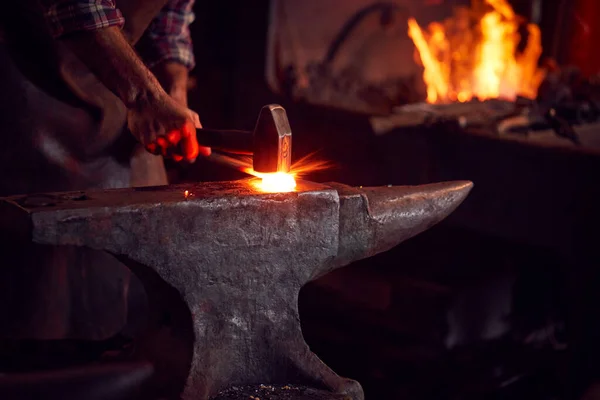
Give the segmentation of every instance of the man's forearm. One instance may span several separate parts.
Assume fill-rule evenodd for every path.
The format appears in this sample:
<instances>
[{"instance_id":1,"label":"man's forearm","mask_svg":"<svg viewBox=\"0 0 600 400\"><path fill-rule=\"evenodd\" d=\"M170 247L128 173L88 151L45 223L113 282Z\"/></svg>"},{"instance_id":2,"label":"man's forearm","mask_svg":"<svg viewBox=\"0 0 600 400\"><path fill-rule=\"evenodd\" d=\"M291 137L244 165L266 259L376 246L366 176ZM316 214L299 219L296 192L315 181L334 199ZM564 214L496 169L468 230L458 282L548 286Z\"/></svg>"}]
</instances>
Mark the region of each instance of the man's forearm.
<instances>
[{"instance_id":1,"label":"man's forearm","mask_svg":"<svg viewBox=\"0 0 600 400\"><path fill-rule=\"evenodd\" d=\"M187 67L177 62L167 61L159 64L152 68L152 71L158 79L165 91L172 97L183 105L187 105L187 95L188 79L189 75Z\"/></svg>"},{"instance_id":2,"label":"man's forearm","mask_svg":"<svg viewBox=\"0 0 600 400\"><path fill-rule=\"evenodd\" d=\"M117 95L128 108L133 108L159 98L164 93L157 79L141 60L130 45L118 27L110 27L86 32L79 32L62 39L67 45L95 74L106 87Z\"/></svg>"}]
</instances>

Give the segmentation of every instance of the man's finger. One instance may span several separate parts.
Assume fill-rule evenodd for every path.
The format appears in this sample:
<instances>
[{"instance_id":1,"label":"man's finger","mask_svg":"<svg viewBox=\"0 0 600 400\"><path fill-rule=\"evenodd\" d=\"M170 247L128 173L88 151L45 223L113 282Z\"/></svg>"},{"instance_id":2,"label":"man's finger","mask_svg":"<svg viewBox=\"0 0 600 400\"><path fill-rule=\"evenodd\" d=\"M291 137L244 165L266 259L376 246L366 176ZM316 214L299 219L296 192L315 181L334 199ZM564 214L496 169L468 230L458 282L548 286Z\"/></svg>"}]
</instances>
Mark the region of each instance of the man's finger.
<instances>
[{"instance_id":1,"label":"man's finger","mask_svg":"<svg viewBox=\"0 0 600 400\"><path fill-rule=\"evenodd\" d=\"M181 134L179 130L171 130L166 136L167 140L173 145L177 145L181 139Z\"/></svg>"},{"instance_id":2,"label":"man's finger","mask_svg":"<svg viewBox=\"0 0 600 400\"><path fill-rule=\"evenodd\" d=\"M165 137L161 136L159 136L156 140L156 142L160 148L161 154L166 157L168 155L169 143Z\"/></svg>"},{"instance_id":3,"label":"man's finger","mask_svg":"<svg viewBox=\"0 0 600 400\"><path fill-rule=\"evenodd\" d=\"M179 150L177 146L169 145L163 152L163 157L168 158L170 158L176 161L181 161L179 160L183 158L180 153L179 155Z\"/></svg>"},{"instance_id":4,"label":"man's finger","mask_svg":"<svg viewBox=\"0 0 600 400\"><path fill-rule=\"evenodd\" d=\"M187 121L182 128L182 137L180 145L183 155L186 160L190 160L194 159L198 156L199 152L199 147L196 136L196 130L193 124Z\"/></svg>"},{"instance_id":5,"label":"man's finger","mask_svg":"<svg viewBox=\"0 0 600 400\"><path fill-rule=\"evenodd\" d=\"M202 126L198 114L190 110L191 118L192 116L192 121L195 127L195 128L199 129L203 127Z\"/></svg>"},{"instance_id":6,"label":"man's finger","mask_svg":"<svg viewBox=\"0 0 600 400\"><path fill-rule=\"evenodd\" d=\"M199 149L198 154L202 156L209 157L212 152L211 147L199 146L198 151Z\"/></svg>"},{"instance_id":7,"label":"man's finger","mask_svg":"<svg viewBox=\"0 0 600 400\"><path fill-rule=\"evenodd\" d=\"M151 153L155 155L159 155L160 154L160 150L157 145L156 143L149 143L149 144L145 146L146 150Z\"/></svg>"}]
</instances>

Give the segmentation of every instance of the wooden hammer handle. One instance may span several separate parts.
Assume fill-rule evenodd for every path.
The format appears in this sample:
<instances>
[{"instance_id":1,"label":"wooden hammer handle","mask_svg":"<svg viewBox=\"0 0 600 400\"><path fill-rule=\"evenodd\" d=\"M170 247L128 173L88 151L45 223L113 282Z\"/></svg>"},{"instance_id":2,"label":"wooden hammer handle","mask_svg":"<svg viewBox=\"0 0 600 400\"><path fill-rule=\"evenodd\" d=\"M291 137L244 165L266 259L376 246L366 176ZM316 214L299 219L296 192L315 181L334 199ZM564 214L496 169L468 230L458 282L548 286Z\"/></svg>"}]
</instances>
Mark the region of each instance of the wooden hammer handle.
<instances>
[{"instance_id":1,"label":"wooden hammer handle","mask_svg":"<svg viewBox=\"0 0 600 400\"><path fill-rule=\"evenodd\" d=\"M253 133L249 131L233 130L224 130L206 129L202 128L197 130L197 140L200 145L210 147L214 150L235 154L251 155L254 153L253 144Z\"/></svg>"}]
</instances>

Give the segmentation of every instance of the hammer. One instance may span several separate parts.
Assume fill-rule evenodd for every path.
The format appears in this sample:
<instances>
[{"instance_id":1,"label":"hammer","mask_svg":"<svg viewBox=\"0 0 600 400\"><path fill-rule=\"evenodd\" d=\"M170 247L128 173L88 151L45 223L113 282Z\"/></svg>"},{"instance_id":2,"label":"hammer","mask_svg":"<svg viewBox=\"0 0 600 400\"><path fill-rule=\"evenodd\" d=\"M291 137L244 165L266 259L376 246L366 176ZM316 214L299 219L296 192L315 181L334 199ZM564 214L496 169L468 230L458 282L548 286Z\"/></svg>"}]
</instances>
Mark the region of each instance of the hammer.
<instances>
[{"instance_id":1,"label":"hammer","mask_svg":"<svg viewBox=\"0 0 600 400\"><path fill-rule=\"evenodd\" d=\"M288 119L284 108L280 105L272 104L262 107L253 132L237 130L218 130L202 128L197 130L197 140L200 145L209 147L214 151L208 159L234 166L234 160L219 153L220 152L234 154L253 155L253 170L261 173L290 172L291 156L292 134Z\"/></svg>"}]
</instances>

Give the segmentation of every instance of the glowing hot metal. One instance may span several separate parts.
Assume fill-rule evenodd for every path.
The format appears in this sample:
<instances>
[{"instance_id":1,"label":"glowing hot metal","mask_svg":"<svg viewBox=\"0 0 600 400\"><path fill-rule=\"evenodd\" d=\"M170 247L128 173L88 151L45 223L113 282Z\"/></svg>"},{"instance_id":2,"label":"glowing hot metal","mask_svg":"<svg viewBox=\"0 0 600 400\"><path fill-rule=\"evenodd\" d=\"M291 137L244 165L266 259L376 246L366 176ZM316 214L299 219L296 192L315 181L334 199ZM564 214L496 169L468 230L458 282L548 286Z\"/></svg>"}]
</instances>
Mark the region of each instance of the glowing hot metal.
<instances>
[{"instance_id":1,"label":"glowing hot metal","mask_svg":"<svg viewBox=\"0 0 600 400\"><path fill-rule=\"evenodd\" d=\"M330 168L331 164L329 162L320 160L314 158L314 154L310 154L295 162L291 167L290 172L265 173L254 171L252 158L240 156L234 157L233 156L219 155L214 160L226 165L233 167L247 174L251 175L256 178L250 179L250 183L258 192L277 193L293 192L296 187L296 179L304 178L310 173Z\"/></svg>"},{"instance_id":2,"label":"glowing hot metal","mask_svg":"<svg viewBox=\"0 0 600 400\"><path fill-rule=\"evenodd\" d=\"M254 179L250 181L253 186L260 191L269 193L290 192L294 191L296 187L295 175L291 173L285 173L281 172L264 174L253 171L248 171L248 173L255 176L260 179Z\"/></svg>"},{"instance_id":3,"label":"glowing hot metal","mask_svg":"<svg viewBox=\"0 0 600 400\"><path fill-rule=\"evenodd\" d=\"M330 168L331 164L326 161L315 159L314 154L311 154L299 160L292 165L289 173L273 173L269 174L259 173L248 167L242 169L242 171L259 178L251 181L254 187L260 191L272 193L277 192L289 192L294 191L296 184L296 179L305 178L308 174Z\"/></svg>"}]
</instances>

